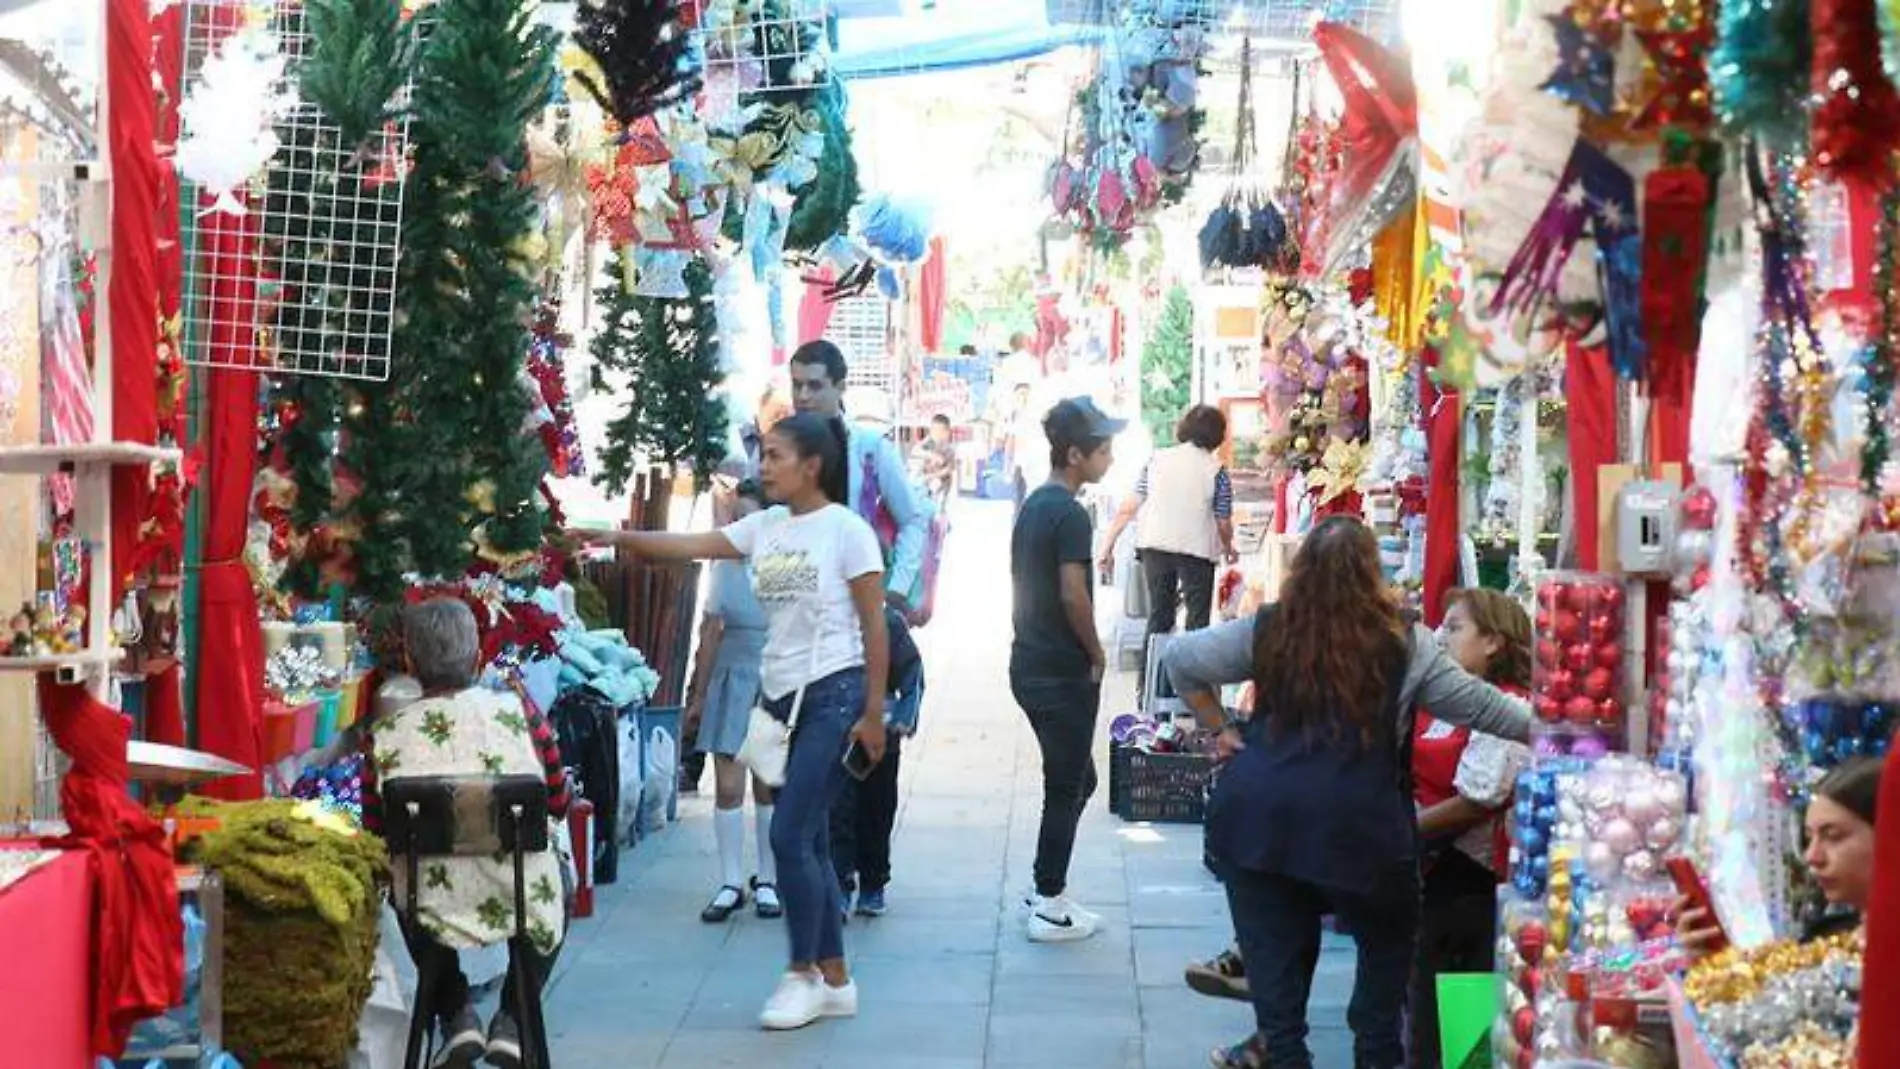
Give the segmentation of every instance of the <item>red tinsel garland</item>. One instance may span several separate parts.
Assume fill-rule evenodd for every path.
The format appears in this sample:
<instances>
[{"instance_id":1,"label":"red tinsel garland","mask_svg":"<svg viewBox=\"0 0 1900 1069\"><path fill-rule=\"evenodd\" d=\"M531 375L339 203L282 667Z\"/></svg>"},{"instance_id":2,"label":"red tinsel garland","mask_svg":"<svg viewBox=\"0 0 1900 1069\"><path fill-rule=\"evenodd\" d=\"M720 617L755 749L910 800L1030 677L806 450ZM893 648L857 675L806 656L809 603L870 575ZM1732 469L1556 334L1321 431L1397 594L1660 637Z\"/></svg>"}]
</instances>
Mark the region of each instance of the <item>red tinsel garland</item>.
<instances>
[{"instance_id":1,"label":"red tinsel garland","mask_svg":"<svg viewBox=\"0 0 1900 1069\"><path fill-rule=\"evenodd\" d=\"M1690 162L1656 169L1644 182L1641 317L1645 331L1652 388L1657 395L1674 396L1682 392L1693 365L1699 341L1701 318L1699 286L1707 255L1707 217L1711 191L1707 176Z\"/></svg>"},{"instance_id":2,"label":"red tinsel garland","mask_svg":"<svg viewBox=\"0 0 1900 1069\"><path fill-rule=\"evenodd\" d=\"M1884 187L1893 175L1890 155L1900 143L1900 95L1884 75L1880 54L1880 37L1874 0L1810 0L1813 53L1811 84L1816 101L1811 120L1811 138L1816 163L1826 173L1843 181Z\"/></svg>"}]
</instances>

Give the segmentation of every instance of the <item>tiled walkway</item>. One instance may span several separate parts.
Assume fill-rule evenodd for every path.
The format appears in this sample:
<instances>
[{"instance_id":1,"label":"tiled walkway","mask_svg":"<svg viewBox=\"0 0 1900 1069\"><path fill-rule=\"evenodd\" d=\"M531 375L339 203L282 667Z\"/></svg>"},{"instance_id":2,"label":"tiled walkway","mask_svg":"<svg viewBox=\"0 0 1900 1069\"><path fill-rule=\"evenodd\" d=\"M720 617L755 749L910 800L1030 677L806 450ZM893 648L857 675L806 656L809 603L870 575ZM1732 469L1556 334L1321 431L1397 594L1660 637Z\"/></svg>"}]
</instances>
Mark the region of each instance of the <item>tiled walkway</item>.
<instances>
[{"instance_id":1,"label":"tiled walkway","mask_svg":"<svg viewBox=\"0 0 1900 1069\"><path fill-rule=\"evenodd\" d=\"M696 916L715 883L708 800L686 799L677 825L644 842L623 860L620 883L600 890L595 918L575 925L547 999L555 1069L1029 1069L1199 1069L1213 1045L1243 1036L1252 1019L1245 1005L1196 997L1181 984L1182 964L1218 951L1229 938L1224 899L1201 865L1199 827L1125 825L1106 813L1104 788L1085 821L1072 873L1073 893L1105 916L1105 931L1087 943L1044 947L1026 943L1014 903L1028 885L1041 800L1035 742L1008 694L1007 506L965 503L956 515L937 622L921 633L930 681L923 735L906 749L889 916L849 927L846 943L862 990L861 1015L788 1034L761 1033L755 1019L783 964L786 945L780 925L746 915L725 926L703 926ZM1352 973L1351 947L1329 938L1314 996L1314 1055L1321 1069L1351 1065L1343 1008ZM1132 682L1112 680L1104 718L1131 706Z\"/></svg>"}]
</instances>

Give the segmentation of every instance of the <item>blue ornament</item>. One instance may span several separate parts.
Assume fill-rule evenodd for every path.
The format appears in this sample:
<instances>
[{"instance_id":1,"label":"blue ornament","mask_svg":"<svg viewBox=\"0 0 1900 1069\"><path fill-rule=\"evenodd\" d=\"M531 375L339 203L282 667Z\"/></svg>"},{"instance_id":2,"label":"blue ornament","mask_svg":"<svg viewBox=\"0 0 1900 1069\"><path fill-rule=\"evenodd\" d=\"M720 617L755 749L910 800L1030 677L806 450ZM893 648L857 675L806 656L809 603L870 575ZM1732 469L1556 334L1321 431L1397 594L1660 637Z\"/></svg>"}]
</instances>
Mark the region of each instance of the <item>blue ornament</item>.
<instances>
[{"instance_id":1,"label":"blue ornament","mask_svg":"<svg viewBox=\"0 0 1900 1069\"><path fill-rule=\"evenodd\" d=\"M1609 115L1615 107L1615 56L1604 42L1566 14L1546 16L1553 28L1559 51L1559 65L1540 87L1575 106L1584 108L1598 115Z\"/></svg>"}]
</instances>

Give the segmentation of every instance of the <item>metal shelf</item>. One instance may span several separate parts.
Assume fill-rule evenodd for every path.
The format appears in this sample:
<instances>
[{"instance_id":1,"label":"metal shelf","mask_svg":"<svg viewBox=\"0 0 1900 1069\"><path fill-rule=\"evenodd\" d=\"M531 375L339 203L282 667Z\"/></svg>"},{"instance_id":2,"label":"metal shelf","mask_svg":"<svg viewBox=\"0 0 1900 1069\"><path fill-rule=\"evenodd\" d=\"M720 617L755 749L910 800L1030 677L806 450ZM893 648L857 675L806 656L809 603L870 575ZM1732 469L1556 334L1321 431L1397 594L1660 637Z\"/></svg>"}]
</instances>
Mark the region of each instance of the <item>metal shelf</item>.
<instances>
[{"instance_id":1,"label":"metal shelf","mask_svg":"<svg viewBox=\"0 0 1900 1069\"><path fill-rule=\"evenodd\" d=\"M65 445L40 444L36 445L0 446L0 474L46 475L91 467L144 466L155 464L177 464L183 459L180 449L125 442L107 442Z\"/></svg>"}]
</instances>

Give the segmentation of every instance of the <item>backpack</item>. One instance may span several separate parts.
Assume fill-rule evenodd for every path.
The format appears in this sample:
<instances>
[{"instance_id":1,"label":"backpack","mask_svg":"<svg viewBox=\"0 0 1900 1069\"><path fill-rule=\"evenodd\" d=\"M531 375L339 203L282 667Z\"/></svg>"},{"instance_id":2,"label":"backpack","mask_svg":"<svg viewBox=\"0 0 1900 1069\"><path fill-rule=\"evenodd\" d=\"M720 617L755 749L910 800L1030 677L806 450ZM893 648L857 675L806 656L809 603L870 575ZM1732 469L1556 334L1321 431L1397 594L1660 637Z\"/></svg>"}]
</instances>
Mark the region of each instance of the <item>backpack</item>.
<instances>
[{"instance_id":1,"label":"backpack","mask_svg":"<svg viewBox=\"0 0 1900 1069\"><path fill-rule=\"evenodd\" d=\"M926 626L932 616L943 549L949 528L947 518L939 512L935 503L921 487L913 486L913 499L927 517L927 533L918 574L910 590L899 590L912 608L911 623L914 627ZM886 505L878 477L876 452L870 451L861 456L862 478L858 514L868 519L877 535L882 550L887 571L894 561L899 524Z\"/></svg>"}]
</instances>

